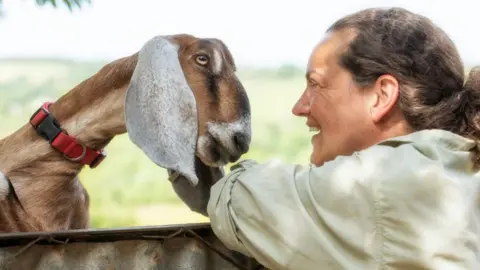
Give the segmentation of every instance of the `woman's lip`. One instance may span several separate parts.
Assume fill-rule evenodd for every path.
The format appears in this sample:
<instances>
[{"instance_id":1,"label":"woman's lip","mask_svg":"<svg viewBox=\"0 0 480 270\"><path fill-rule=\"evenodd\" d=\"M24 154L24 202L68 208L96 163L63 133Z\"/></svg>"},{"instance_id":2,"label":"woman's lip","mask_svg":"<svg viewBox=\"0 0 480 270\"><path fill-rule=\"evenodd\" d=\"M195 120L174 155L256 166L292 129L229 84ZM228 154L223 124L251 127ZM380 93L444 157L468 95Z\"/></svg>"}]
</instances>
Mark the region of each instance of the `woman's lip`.
<instances>
[{"instance_id":1,"label":"woman's lip","mask_svg":"<svg viewBox=\"0 0 480 270\"><path fill-rule=\"evenodd\" d=\"M310 127L317 127L319 126L317 122L318 121L316 121L312 118L308 118L307 117L306 122L305 124Z\"/></svg>"}]
</instances>

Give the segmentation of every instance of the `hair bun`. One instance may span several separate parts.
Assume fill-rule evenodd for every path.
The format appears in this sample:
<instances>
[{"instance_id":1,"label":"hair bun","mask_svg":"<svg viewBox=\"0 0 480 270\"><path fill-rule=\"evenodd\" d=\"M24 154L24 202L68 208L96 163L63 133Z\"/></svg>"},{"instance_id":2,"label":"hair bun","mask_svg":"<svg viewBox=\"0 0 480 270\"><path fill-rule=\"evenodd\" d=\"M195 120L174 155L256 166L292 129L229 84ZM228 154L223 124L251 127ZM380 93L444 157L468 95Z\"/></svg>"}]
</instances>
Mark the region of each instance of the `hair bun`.
<instances>
[{"instance_id":1,"label":"hair bun","mask_svg":"<svg viewBox=\"0 0 480 270\"><path fill-rule=\"evenodd\" d=\"M470 94L475 94L479 95L480 93L480 66L474 66L470 71L463 87L463 90L470 92Z\"/></svg>"}]
</instances>

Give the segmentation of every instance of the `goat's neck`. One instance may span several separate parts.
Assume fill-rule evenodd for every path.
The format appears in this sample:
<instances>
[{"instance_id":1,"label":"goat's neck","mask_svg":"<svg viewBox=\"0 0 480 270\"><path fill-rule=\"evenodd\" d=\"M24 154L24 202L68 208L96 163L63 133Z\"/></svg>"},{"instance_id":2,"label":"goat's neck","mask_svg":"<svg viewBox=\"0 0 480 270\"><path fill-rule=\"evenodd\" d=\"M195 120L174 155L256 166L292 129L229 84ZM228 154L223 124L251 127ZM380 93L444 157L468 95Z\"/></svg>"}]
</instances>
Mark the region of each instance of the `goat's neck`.
<instances>
[{"instance_id":1,"label":"goat's neck","mask_svg":"<svg viewBox=\"0 0 480 270\"><path fill-rule=\"evenodd\" d=\"M105 66L94 75L81 83L63 96L50 106L50 112L57 120L61 127L80 142L91 148L98 149L107 145L114 136L126 132L124 117L124 101L126 90L136 64L137 54L117 60ZM40 167L46 170L41 164L45 162L58 165L67 171L55 173L60 174L75 175L81 169L82 165L68 161L65 159L34 131L30 124L26 124L20 129L0 142L0 170L7 174L13 170L22 170L27 168Z\"/></svg>"},{"instance_id":2,"label":"goat's neck","mask_svg":"<svg viewBox=\"0 0 480 270\"><path fill-rule=\"evenodd\" d=\"M124 116L124 101L127 87L134 70L136 62L136 55L130 57L120 59L107 65L96 74L76 87L51 106L51 111L54 116L58 114L57 119L62 126L73 136L86 145L93 148L99 148L103 147L116 135L126 132Z\"/></svg>"},{"instance_id":3,"label":"goat's neck","mask_svg":"<svg viewBox=\"0 0 480 270\"><path fill-rule=\"evenodd\" d=\"M29 230L43 231L76 229L87 227L89 222L88 211L88 196L76 176L84 165L67 160L45 140L39 136L28 122L23 127L4 139L0 141L0 169L11 181L23 207L26 212L21 211L16 202L9 200L0 201L0 230L10 231ZM82 143L89 147L98 148L104 147L115 135L126 132L124 120L124 97L138 57L134 55L113 62L103 67L100 71L71 90L50 106L50 112L64 129Z\"/></svg>"}]
</instances>

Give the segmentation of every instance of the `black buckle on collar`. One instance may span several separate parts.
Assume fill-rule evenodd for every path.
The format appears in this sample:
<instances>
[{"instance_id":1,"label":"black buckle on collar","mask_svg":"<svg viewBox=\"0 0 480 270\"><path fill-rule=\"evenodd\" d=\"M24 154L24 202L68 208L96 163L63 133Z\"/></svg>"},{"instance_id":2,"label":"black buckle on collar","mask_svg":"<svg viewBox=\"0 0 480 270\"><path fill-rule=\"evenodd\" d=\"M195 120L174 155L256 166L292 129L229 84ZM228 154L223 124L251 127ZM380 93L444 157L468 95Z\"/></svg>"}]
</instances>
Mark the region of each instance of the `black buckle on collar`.
<instances>
[{"instance_id":1,"label":"black buckle on collar","mask_svg":"<svg viewBox=\"0 0 480 270\"><path fill-rule=\"evenodd\" d=\"M51 114L47 114L47 115L42 121L36 128L37 133L42 137L48 141L50 143L54 142L53 141L58 135L62 130L60 127L59 123L57 121Z\"/></svg>"},{"instance_id":2,"label":"black buckle on collar","mask_svg":"<svg viewBox=\"0 0 480 270\"><path fill-rule=\"evenodd\" d=\"M57 121L44 106L46 106L45 105L37 109L37 110L30 118L30 122L33 126L32 120L36 117L42 112L45 116L40 123L33 127L36 131L38 135L39 135L46 140L51 144L53 141L63 129L61 129L60 125Z\"/></svg>"}]
</instances>

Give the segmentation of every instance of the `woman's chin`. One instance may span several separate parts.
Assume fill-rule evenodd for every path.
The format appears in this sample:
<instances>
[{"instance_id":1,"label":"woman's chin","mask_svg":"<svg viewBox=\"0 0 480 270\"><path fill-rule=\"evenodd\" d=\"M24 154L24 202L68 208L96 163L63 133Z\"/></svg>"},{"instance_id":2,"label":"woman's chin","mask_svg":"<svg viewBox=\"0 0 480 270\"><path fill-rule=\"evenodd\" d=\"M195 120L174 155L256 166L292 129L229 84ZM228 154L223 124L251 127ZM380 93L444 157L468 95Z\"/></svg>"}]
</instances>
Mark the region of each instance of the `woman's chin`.
<instances>
[{"instance_id":1,"label":"woman's chin","mask_svg":"<svg viewBox=\"0 0 480 270\"><path fill-rule=\"evenodd\" d=\"M319 166L323 164L323 163L322 159L318 156L318 152L315 152L315 148L310 157L310 163L315 166Z\"/></svg>"},{"instance_id":2,"label":"woman's chin","mask_svg":"<svg viewBox=\"0 0 480 270\"><path fill-rule=\"evenodd\" d=\"M319 142L321 138L321 132L319 132L311 137L311 141L312 145L318 144L321 142Z\"/></svg>"},{"instance_id":3,"label":"woman's chin","mask_svg":"<svg viewBox=\"0 0 480 270\"><path fill-rule=\"evenodd\" d=\"M321 138L318 133L317 135L312 136L311 143L312 141L312 152L310 156L310 163L316 165L324 162L321 162L322 158L322 150L323 146L322 145Z\"/></svg>"}]
</instances>

